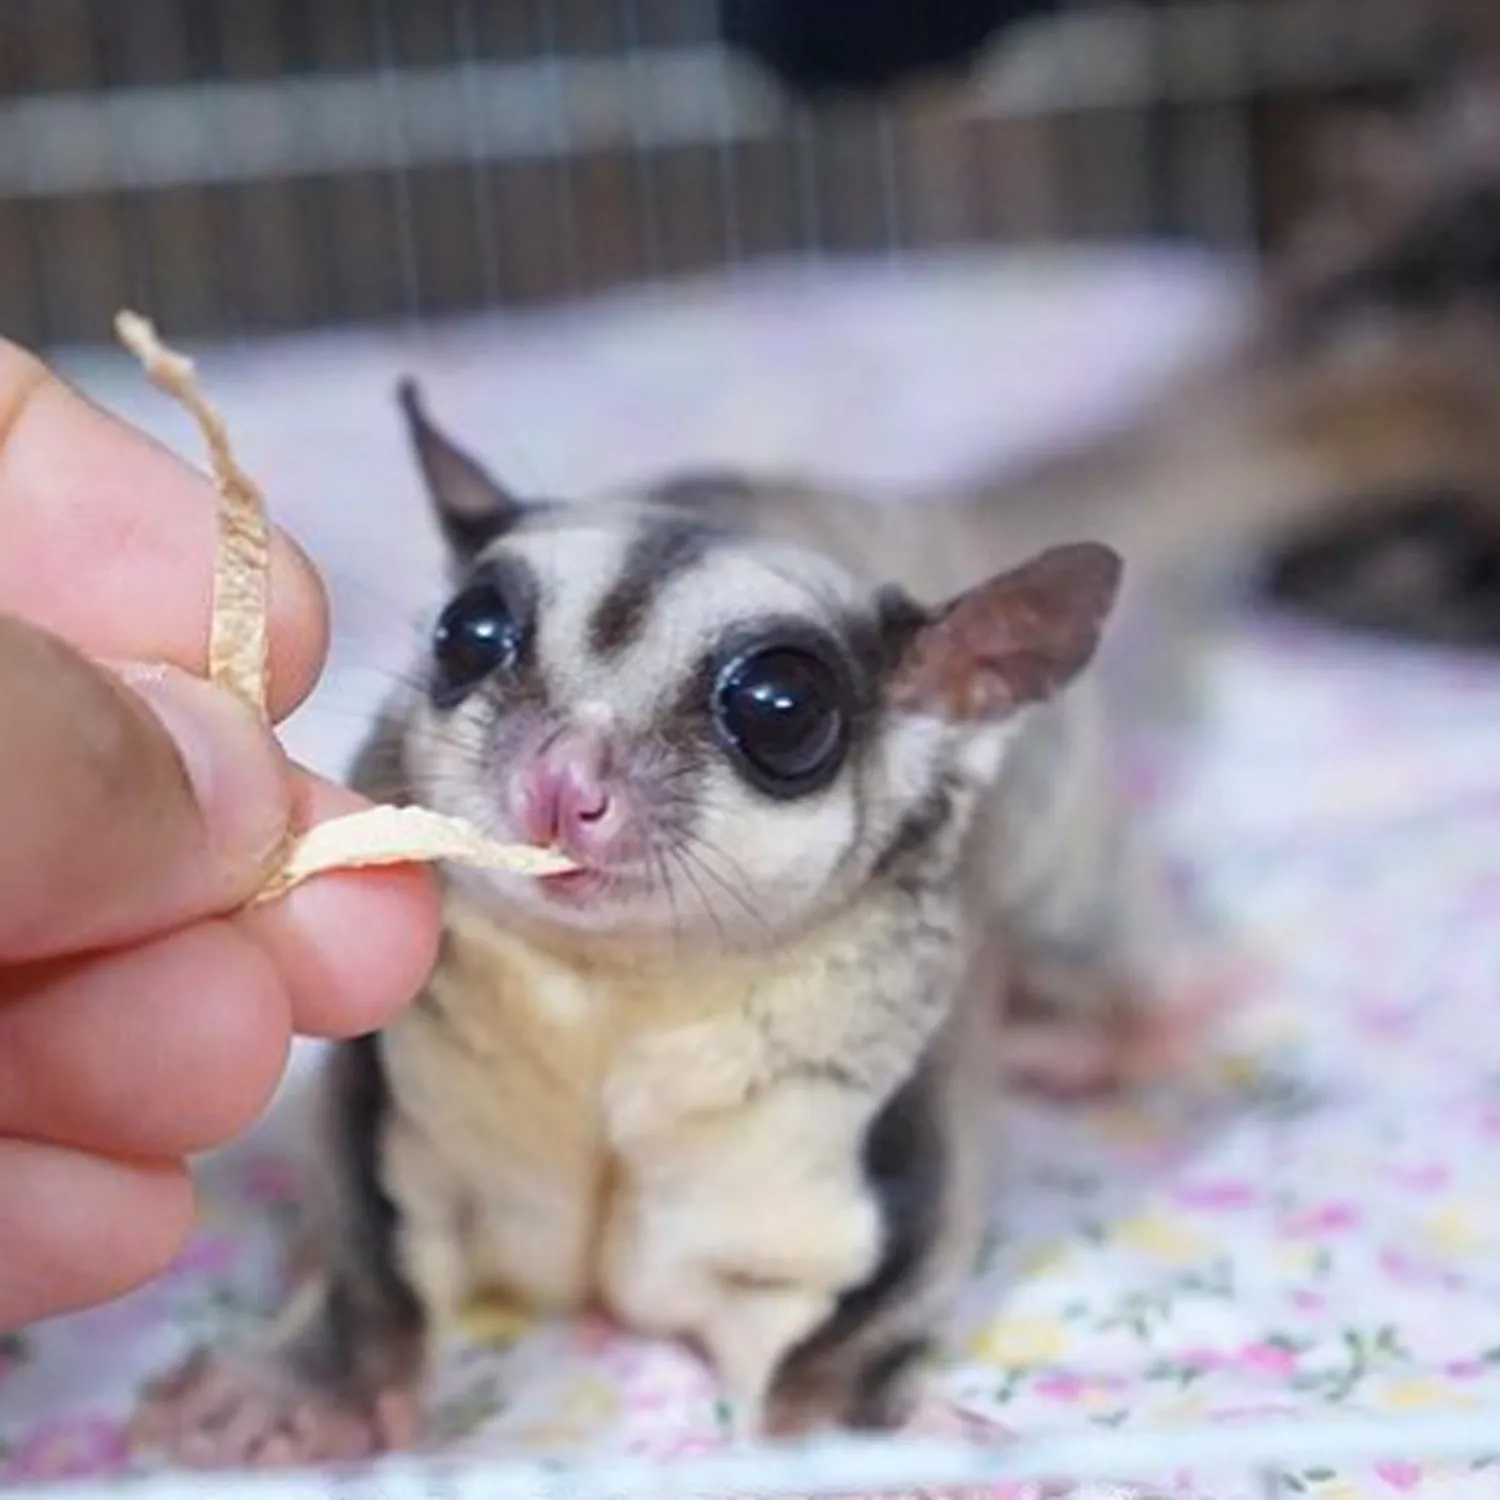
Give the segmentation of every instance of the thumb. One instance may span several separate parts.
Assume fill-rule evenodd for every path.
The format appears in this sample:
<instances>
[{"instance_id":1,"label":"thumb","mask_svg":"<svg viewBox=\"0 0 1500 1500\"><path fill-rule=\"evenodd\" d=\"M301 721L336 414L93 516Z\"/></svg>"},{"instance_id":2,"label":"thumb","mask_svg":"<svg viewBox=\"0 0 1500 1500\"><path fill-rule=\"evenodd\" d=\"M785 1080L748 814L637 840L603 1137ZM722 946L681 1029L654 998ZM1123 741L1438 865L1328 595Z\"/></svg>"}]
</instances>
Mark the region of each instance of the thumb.
<instances>
[{"instance_id":1,"label":"thumb","mask_svg":"<svg viewBox=\"0 0 1500 1500\"><path fill-rule=\"evenodd\" d=\"M219 689L169 668L114 671L95 665L58 639L11 617L0 616L0 957L9 962L35 960L128 942L234 907L254 893L287 831L290 802L289 772L274 737L247 709Z\"/></svg>"}]
</instances>

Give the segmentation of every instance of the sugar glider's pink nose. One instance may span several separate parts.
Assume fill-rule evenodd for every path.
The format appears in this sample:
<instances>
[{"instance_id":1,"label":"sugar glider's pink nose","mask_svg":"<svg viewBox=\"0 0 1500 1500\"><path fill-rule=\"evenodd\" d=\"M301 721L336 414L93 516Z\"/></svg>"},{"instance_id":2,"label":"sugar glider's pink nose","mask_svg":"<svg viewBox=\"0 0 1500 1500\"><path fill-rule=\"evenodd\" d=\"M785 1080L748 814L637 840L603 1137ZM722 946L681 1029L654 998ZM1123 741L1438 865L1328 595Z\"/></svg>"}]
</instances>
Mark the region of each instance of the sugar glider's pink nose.
<instances>
[{"instance_id":1,"label":"sugar glider's pink nose","mask_svg":"<svg viewBox=\"0 0 1500 1500\"><path fill-rule=\"evenodd\" d=\"M520 820L526 837L535 844L555 846L585 863L608 852L619 831L618 801L610 786L610 757L607 743L597 736L570 730L551 742L524 771L519 784Z\"/></svg>"}]
</instances>

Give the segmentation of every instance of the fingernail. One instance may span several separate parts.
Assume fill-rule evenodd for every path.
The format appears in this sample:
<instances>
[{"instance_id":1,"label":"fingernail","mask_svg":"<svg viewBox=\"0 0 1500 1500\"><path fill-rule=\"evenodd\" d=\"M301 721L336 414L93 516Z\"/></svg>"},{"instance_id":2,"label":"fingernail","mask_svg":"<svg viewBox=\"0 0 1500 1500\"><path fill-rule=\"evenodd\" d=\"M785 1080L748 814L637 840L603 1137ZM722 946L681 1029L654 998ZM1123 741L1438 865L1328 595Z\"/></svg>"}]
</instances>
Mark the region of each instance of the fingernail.
<instances>
[{"instance_id":1,"label":"fingernail","mask_svg":"<svg viewBox=\"0 0 1500 1500\"><path fill-rule=\"evenodd\" d=\"M175 744L205 822L210 841L237 884L243 881L248 892L274 857L285 839L290 817L290 782L285 757L273 734L257 716L225 691L170 666L116 662L113 669L146 704Z\"/></svg>"}]
</instances>

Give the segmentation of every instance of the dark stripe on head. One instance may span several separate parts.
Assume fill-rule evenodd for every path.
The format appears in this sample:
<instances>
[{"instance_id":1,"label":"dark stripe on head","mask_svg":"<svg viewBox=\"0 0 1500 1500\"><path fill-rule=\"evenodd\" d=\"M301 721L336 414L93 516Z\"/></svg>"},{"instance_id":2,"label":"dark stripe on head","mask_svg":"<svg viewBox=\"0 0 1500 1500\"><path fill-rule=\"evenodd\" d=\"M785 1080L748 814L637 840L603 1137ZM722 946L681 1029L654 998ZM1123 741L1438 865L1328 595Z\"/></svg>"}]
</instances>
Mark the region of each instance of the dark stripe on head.
<instances>
[{"instance_id":1,"label":"dark stripe on head","mask_svg":"<svg viewBox=\"0 0 1500 1500\"><path fill-rule=\"evenodd\" d=\"M675 516L664 516L647 521L626 552L618 579L598 603L589 625L589 645L596 655L606 658L617 655L639 639L655 601L668 582L690 569L706 552L712 534L698 522Z\"/></svg>"},{"instance_id":2,"label":"dark stripe on head","mask_svg":"<svg viewBox=\"0 0 1500 1500\"><path fill-rule=\"evenodd\" d=\"M761 486L745 476L727 470L718 472L708 471L677 476L658 485L650 492L649 503L668 508L689 511L719 520L732 518L749 506L761 492Z\"/></svg>"}]
</instances>

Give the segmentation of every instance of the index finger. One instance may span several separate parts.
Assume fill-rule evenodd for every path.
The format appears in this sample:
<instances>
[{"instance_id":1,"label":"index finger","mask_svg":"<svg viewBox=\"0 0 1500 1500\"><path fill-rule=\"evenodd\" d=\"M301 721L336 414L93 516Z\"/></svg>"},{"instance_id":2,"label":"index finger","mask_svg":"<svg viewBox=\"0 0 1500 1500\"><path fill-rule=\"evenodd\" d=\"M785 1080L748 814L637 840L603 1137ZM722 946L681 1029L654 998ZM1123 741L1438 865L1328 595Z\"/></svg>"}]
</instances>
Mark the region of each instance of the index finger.
<instances>
[{"instance_id":1,"label":"index finger","mask_svg":"<svg viewBox=\"0 0 1500 1500\"><path fill-rule=\"evenodd\" d=\"M0 339L0 565L0 608L27 619L96 657L166 662L199 676L207 670L216 515L212 483L159 444L93 405L25 351ZM314 568L288 537L274 533L270 602L271 711L280 720L301 702L315 685L326 653L328 622L326 594Z\"/></svg>"}]
</instances>

